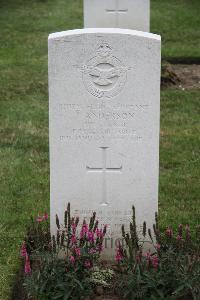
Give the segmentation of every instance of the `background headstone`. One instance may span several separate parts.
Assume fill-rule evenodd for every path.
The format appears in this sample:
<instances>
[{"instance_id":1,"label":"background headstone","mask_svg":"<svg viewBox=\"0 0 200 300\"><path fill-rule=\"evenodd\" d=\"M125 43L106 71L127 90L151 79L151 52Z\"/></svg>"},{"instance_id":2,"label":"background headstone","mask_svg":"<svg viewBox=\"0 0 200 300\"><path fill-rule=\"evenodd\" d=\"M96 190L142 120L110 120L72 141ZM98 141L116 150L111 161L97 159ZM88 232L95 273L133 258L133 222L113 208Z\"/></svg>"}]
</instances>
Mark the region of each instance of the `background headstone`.
<instances>
[{"instance_id":1,"label":"background headstone","mask_svg":"<svg viewBox=\"0 0 200 300\"><path fill-rule=\"evenodd\" d=\"M51 196L51 227L52 233L56 231L55 218L56 213L62 219L67 202L71 202L72 214L77 215L81 218L89 218L95 210L100 222L108 225L108 231L105 254L107 258L113 258L116 239L121 236L121 224L128 226L131 215L131 206L135 205L137 214L136 216L138 228L146 219L148 226L152 226L154 219L154 214L157 210L158 200L159 139L160 65L160 36L136 31L119 29L84 29L51 34L49 38L49 104L50 136L50 174Z\"/></svg>"},{"instance_id":2,"label":"background headstone","mask_svg":"<svg viewBox=\"0 0 200 300\"><path fill-rule=\"evenodd\" d=\"M84 28L122 28L131 29L148 32L150 31L150 0L84 0Z\"/></svg>"}]
</instances>

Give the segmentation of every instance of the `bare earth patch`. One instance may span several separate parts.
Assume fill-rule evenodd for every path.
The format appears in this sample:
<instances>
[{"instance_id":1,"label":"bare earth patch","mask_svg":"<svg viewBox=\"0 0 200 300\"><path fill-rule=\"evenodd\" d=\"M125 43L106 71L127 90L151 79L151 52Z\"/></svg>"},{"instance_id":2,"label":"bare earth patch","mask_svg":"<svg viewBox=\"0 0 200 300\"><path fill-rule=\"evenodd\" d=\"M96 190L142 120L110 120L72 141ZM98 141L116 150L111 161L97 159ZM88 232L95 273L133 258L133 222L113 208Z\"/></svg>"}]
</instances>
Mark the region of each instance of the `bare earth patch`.
<instances>
[{"instance_id":1,"label":"bare earth patch","mask_svg":"<svg viewBox=\"0 0 200 300\"><path fill-rule=\"evenodd\" d=\"M183 90L200 89L200 65L194 64L175 64L173 65L168 63L162 66L162 75L161 79L162 87L165 88L176 88Z\"/></svg>"}]
</instances>

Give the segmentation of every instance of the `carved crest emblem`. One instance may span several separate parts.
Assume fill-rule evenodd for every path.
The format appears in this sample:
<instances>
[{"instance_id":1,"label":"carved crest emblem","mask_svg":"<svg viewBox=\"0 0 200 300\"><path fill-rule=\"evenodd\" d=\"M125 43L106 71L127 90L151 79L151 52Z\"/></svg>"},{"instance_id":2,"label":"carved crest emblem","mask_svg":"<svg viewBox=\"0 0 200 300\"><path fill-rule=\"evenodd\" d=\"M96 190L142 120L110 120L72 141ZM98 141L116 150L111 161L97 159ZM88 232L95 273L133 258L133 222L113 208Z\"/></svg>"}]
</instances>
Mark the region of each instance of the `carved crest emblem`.
<instances>
[{"instance_id":1,"label":"carved crest emblem","mask_svg":"<svg viewBox=\"0 0 200 300\"><path fill-rule=\"evenodd\" d=\"M109 98L113 97L119 94L123 88L126 82L128 68L125 67L119 59L112 55L112 49L107 43L103 42L97 49L97 55L89 60L82 68L82 75L84 84L88 92L94 96L100 98L104 97Z\"/></svg>"}]
</instances>

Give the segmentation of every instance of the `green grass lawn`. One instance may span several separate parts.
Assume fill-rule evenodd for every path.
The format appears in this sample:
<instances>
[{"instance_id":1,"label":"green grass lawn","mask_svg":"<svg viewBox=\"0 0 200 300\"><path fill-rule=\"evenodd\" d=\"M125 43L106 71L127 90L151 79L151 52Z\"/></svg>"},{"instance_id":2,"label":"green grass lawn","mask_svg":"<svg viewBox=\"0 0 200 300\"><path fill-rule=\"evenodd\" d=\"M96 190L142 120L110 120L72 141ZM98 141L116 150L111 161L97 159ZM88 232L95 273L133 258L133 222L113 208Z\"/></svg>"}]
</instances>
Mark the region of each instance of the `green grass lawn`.
<instances>
[{"instance_id":1,"label":"green grass lawn","mask_svg":"<svg viewBox=\"0 0 200 300\"><path fill-rule=\"evenodd\" d=\"M200 16L200 0L151 0L151 32L161 34L162 38L162 54L163 58L174 60L183 60L200 61Z\"/></svg>"},{"instance_id":2,"label":"green grass lawn","mask_svg":"<svg viewBox=\"0 0 200 300\"><path fill-rule=\"evenodd\" d=\"M82 9L80 0L0 0L0 89L1 93L0 104L0 243L0 300L9 300L10 285L18 265L19 246L26 229L26 225L30 215L43 211L49 207L49 173L48 150L48 105L47 82L47 35L51 32L82 27ZM160 161L160 219L163 227L170 223L189 222L194 226L200 218L199 211L199 194L197 177L199 158L199 136L198 107L199 95L198 91L188 92L171 90L162 92L161 107L161 138ZM152 31L163 33L163 55L171 57L200 57L197 51L198 17L199 0L159 0L152 0Z\"/></svg>"},{"instance_id":3,"label":"green grass lawn","mask_svg":"<svg viewBox=\"0 0 200 300\"><path fill-rule=\"evenodd\" d=\"M200 173L199 169L200 157L200 120L199 122L200 108L199 103L200 99L200 95L199 91L191 91L186 92L173 90L175 91L163 91L161 94L161 123L160 146L160 183L159 204L160 222L164 227L168 223L172 224L189 223L194 226L199 222L200 224L200 201L199 196L200 192L199 179Z\"/></svg>"}]
</instances>

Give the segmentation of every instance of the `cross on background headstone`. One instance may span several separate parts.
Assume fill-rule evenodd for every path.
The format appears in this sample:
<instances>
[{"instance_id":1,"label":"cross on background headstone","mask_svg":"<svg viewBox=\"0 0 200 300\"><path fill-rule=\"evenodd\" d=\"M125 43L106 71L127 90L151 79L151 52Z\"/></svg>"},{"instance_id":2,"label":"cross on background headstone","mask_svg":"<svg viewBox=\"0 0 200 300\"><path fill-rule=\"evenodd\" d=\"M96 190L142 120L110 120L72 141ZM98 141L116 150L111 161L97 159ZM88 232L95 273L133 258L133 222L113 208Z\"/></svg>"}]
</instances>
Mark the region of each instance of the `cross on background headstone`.
<instances>
[{"instance_id":1,"label":"cross on background headstone","mask_svg":"<svg viewBox=\"0 0 200 300\"><path fill-rule=\"evenodd\" d=\"M121 28L137 30L146 32L150 32L150 0L84 0L84 28Z\"/></svg>"},{"instance_id":2,"label":"cross on background headstone","mask_svg":"<svg viewBox=\"0 0 200 300\"><path fill-rule=\"evenodd\" d=\"M109 13L115 14L116 22L116 26L120 25L119 24L119 15L122 14L126 14L128 11L128 9L120 9L119 0L116 0L115 3L115 8L111 9L106 9L106 12Z\"/></svg>"},{"instance_id":3,"label":"cross on background headstone","mask_svg":"<svg viewBox=\"0 0 200 300\"><path fill-rule=\"evenodd\" d=\"M107 165L107 154L106 149L107 151L108 147L100 147L101 150L102 148L102 167L92 167L86 166L87 172L101 172L103 176L102 177L102 200L101 204L102 206L106 206L108 205L107 194L107 186L106 177L106 173L111 172L116 172L121 173L122 169L122 166L113 168L113 167L108 168Z\"/></svg>"}]
</instances>

